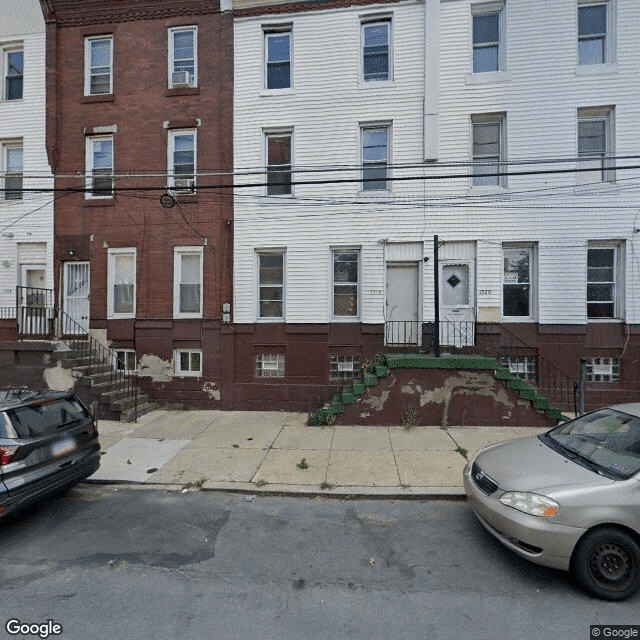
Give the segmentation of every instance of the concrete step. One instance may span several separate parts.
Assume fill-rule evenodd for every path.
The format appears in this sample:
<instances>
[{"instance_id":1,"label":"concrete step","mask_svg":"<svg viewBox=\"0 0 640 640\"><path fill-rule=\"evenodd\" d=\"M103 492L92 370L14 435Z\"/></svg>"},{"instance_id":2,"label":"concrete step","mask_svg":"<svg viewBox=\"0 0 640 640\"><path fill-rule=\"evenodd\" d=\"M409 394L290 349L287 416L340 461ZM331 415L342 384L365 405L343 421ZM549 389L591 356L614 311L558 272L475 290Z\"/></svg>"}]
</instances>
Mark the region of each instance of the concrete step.
<instances>
[{"instance_id":1,"label":"concrete step","mask_svg":"<svg viewBox=\"0 0 640 640\"><path fill-rule=\"evenodd\" d=\"M156 409L157 405L154 403L148 402L143 405L137 407L137 417L140 417ZM133 422L136 418L135 419L136 412L132 409L127 409L120 414L120 422Z\"/></svg>"}]
</instances>

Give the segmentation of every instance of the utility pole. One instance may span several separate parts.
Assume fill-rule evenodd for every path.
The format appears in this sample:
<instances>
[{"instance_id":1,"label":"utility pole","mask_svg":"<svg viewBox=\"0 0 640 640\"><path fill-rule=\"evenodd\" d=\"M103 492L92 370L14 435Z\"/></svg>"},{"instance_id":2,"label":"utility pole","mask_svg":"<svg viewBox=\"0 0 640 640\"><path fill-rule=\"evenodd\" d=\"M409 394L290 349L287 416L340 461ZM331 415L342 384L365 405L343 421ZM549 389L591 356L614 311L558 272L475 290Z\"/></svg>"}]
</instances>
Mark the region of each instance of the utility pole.
<instances>
[{"instance_id":1,"label":"utility pole","mask_svg":"<svg viewBox=\"0 0 640 640\"><path fill-rule=\"evenodd\" d=\"M440 356L440 316L439 283L439 273L438 252L439 250L438 235L434 235L434 316L434 323L433 342L434 354L438 359Z\"/></svg>"}]
</instances>

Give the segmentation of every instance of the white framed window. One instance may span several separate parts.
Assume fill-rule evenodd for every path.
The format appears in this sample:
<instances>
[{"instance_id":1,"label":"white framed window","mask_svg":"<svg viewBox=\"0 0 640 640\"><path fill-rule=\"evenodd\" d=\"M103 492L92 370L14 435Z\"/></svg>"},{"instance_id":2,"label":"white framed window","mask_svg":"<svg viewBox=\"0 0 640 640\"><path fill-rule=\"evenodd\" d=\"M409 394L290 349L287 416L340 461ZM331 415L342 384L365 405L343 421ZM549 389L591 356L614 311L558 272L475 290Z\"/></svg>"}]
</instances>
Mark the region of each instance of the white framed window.
<instances>
[{"instance_id":1,"label":"white framed window","mask_svg":"<svg viewBox=\"0 0 640 640\"><path fill-rule=\"evenodd\" d=\"M506 69L504 2L499 2L471 4L472 34L472 74L502 71Z\"/></svg>"},{"instance_id":2,"label":"white framed window","mask_svg":"<svg viewBox=\"0 0 640 640\"><path fill-rule=\"evenodd\" d=\"M194 194L196 178L197 142L196 129L169 131L168 144L168 185L174 194Z\"/></svg>"},{"instance_id":3,"label":"white framed window","mask_svg":"<svg viewBox=\"0 0 640 640\"><path fill-rule=\"evenodd\" d=\"M93 136L86 139L86 186L85 198L109 198L113 197L114 185L114 151L113 136Z\"/></svg>"},{"instance_id":4,"label":"white framed window","mask_svg":"<svg viewBox=\"0 0 640 640\"><path fill-rule=\"evenodd\" d=\"M23 200L23 147L20 141L12 142L0 143L0 149L2 156L0 169L4 174L2 185L4 189L3 195L3 199L7 201L19 200Z\"/></svg>"},{"instance_id":5,"label":"white framed window","mask_svg":"<svg viewBox=\"0 0 640 640\"><path fill-rule=\"evenodd\" d=\"M256 354L256 377L284 377L285 373L285 354Z\"/></svg>"},{"instance_id":6,"label":"white framed window","mask_svg":"<svg viewBox=\"0 0 640 640\"><path fill-rule=\"evenodd\" d=\"M353 320L359 318L360 308L360 249L354 248L334 248L331 253L332 259L332 315L334 319Z\"/></svg>"},{"instance_id":7,"label":"white framed window","mask_svg":"<svg viewBox=\"0 0 640 640\"><path fill-rule=\"evenodd\" d=\"M197 377L202 375L202 368L203 352L199 349L176 349L174 353L175 373L178 376L189 377L187 376Z\"/></svg>"},{"instance_id":8,"label":"white framed window","mask_svg":"<svg viewBox=\"0 0 640 640\"><path fill-rule=\"evenodd\" d=\"M362 81L366 83L373 82L386 82L392 80L392 25L391 18L378 18L363 19L361 23L362 71Z\"/></svg>"},{"instance_id":9,"label":"white framed window","mask_svg":"<svg viewBox=\"0 0 640 640\"><path fill-rule=\"evenodd\" d=\"M389 179L390 149L391 126L387 124L381 125L361 125L360 129L361 139L362 171L362 191L386 191L390 190Z\"/></svg>"},{"instance_id":10,"label":"white framed window","mask_svg":"<svg viewBox=\"0 0 640 640\"><path fill-rule=\"evenodd\" d=\"M287 89L293 87L292 72L292 30L291 25L280 27L269 27L264 29L264 77L265 89L270 90Z\"/></svg>"},{"instance_id":11,"label":"white framed window","mask_svg":"<svg viewBox=\"0 0 640 640\"><path fill-rule=\"evenodd\" d=\"M585 382L600 382L615 383L619 382L621 366L619 358L603 357L594 357L585 360Z\"/></svg>"},{"instance_id":12,"label":"white framed window","mask_svg":"<svg viewBox=\"0 0 640 640\"><path fill-rule=\"evenodd\" d=\"M615 155L614 146L614 107L604 107L602 108L582 108L577 110L577 118L578 138L577 143L579 160L577 178L578 184L588 184L598 182L611 182L615 181L614 161L611 157Z\"/></svg>"},{"instance_id":13,"label":"white framed window","mask_svg":"<svg viewBox=\"0 0 640 640\"><path fill-rule=\"evenodd\" d=\"M623 268L622 245L616 242L595 242L588 243L587 254L587 319L613 319L622 317L622 280Z\"/></svg>"},{"instance_id":14,"label":"white framed window","mask_svg":"<svg viewBox=\"0 0 640 640\"><path fill-rule=\"evenodd\" d=\"M113 35L90 37L85 38L85 66L84 93L86 96L95 95L103 95L113 93Z\"/></svg>"},{"instance_id":15,"label":"white framed window","mask_svg":"<svg viewBox=\"0 0 640 640\"><path fill-rule=\"evenodd\" d=\"M257 252L258 270L258 319L284 320L285 316L285 250L262 250Z\"/></svg>"},{"instance_id":16,"label":"white framed window","mask_svg":"<svg viewBox=\"0 0 640 640\"><path fill-rule=\"evenodd\" d=\"M361 360L359 355L346 356L334 355L329 356L330 374L330 380L349 380L358 379L360 375L361 365Z\"/></svg>"},{"instance_id":17,"label":"white framed window","mask_svg":"<svg viewBox=\"0 0 640 640\"><path fill-rule=\"evenodd\" d=\"M577 6L577 29L578 37L577 48L578 66L600 65L615 62L615 35L614 31L615 17L613 0L579 0Z\"/></svg>"},{"instance_id":18,"label":"white framed window","mask_svg":"<svg viewBox=\"0 0 640 640\"><path fill-rule=\"evenodd\" d=\"M116 349L114 352L114 366L117 371L137 371L137 358L135 350L129 349Z\"/></svg>"},{"instance_id":19,"label":"white framed window","mask_svg":"<svg viewBox=\"0 0 640 640\"><path fill-rule=\"evenodd\" d=\"M23 96L24 66L24 50L22 44L12 44L10 45L0 45L2 56L2 73L3 77L2 88L2 100L21 100Z\"/></svg>"},{"instance_id":20,"label":"white framed window","mask_svg":"<svg viewBox=\"0 0 640 640\"><path fill-rule=\"evenodd\" d=\"M203 246L192 246L188 247L174 247L174 318L193 318L202 317L203 309L202 285L203 279Z\"/></svg>"},{"instance_id":21,"label":"white framed window","mask_svg":"<svg viewBox=\"0 0 640 640\"><path fill-rule=\"evenodd\" d=\"M502 315L504 320L531 320L534 316L534 288L535 282L534 257L534 245L530 244L524 245L504 244L502 251L503 262L502 305Z\"/></svg>"},{"instance_id":22,"label":"white framed window","mask_svg":"<svg viewBox=\"0 0 640 640\"><path fill-rule=\"evenodd\" d=\"M107 306L109 318L134 318L136 310L136 248L117 248L108 250L107 269Z\"/></svg>"},{"instance_id":23,"label":"white framed window","mask_svg":"<svg viewBox=\"0 0 640 640\"><path fill-rule=\"evenodd\" d=\"M265 133L266 162L267 172L266 176L267 181L266 191L267 195L292 195L292 177L291 173L292 165L292 131L280 133Z\"/></svg>"},{"instance_id":24,"label":"white framed window","mask_svg":"<svg viewBox=\"0 0 640 640\"><path fill-rule=\"evenodd\" d=\"M504 163L506 159L506 114L490 114L488 115L472 115L472 159L473 163L471 183L473 187L498 186L506 187L506 177L502 175Z\"/></svg>"},{"instance_id":25,"label":"white framed window","mask_svg":"<svg viewBox=\"0 0 640 640\"><path fill-rule=\"evenodd\" d=\"M182 26L168 29L168 53L168 84L169 88L185 88L196 87L198 83L197 32L197 26Z\"/></svg>"}]
</instances>

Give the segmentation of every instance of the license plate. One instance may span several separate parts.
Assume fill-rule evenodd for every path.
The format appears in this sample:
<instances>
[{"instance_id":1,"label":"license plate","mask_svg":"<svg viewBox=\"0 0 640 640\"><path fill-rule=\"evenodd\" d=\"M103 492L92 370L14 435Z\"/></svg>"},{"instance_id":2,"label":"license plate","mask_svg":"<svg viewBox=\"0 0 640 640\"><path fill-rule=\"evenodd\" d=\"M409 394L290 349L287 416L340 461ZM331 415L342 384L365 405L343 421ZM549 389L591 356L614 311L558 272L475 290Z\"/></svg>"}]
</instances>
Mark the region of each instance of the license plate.
<instances>
[{"instance_id":1,"label":"license plate","mask_svg":"<svg viewBox=\"0 0 640 640\"><path fill-rule=\"evenodd\" d=\"M76 450L77 446L76 441L72 438L67 438L54 443L51 446L51 453L54 458L58 458L66 456L72 453Z\"/></svg>"}]
</instances>

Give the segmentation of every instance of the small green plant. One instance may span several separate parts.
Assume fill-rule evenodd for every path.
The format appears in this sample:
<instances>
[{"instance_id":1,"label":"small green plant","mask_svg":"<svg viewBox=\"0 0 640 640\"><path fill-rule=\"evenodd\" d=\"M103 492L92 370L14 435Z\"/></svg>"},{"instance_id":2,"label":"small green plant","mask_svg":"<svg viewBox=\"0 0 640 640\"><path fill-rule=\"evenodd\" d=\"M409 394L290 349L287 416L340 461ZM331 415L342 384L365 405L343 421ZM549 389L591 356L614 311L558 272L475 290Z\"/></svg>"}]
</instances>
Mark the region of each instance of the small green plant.
<instances>
[{"instance_id":1,"label":"small green plant","mask_svg":"<svg viewBox=\"0 0 640 640\"><path fill-rule=\"evenodd\" d=\"M253 483L257 486L255 487L261 487L269 483L266 480L261 478Z\"/></svg>"},{"instance_id":2,"label":"small green plant","mask_svg":"<svg viewBox=\"0 0 640 640\"><path fill-rule=\"evenodd\" d=\"M302 460L297 465L298 468L303 469L307 469L309 466L307 462L306 463L306 458L302 458Z\"/></svg>"},{"instance_id":3,"label":"small green plant","mask_svg":"<svg viewBox=\"0 0 640 640\"><path fill-rule=\"evenodd\" d=\"M456 451L460 453L465 459L468 459L468 455L467 457L468 452L465 448L461 447L457 447Z\"/></svg>"},{"instance_id":4,"label":"small green plant","mask_svg":"<svg viewBox=\"0 0 640 640\"><path fill-rule=\"evenodd\" d=\"M414 426L418 424L419 413L416 407L411 406L407 406L403 411L401 415L401 423L407 430Z\"/></svg>"},{"instance_id":5,"label":"small green plant","mask_svg":"<svg viewBox=\"0 0 640 640\"><path fill-rule=\"evenodd\" d=\"M184 485L183 490L194 489L200 489L206 481L207 480L204 476L198 480L194 482L189 482Z\"/></svg>"},{"instance_id":6,"label":"small green plant","mask_svg":"<svg viewBox=\"0 0 640 640\"><path fill-rule=\"evenodd\" d=\"M320 484L320 489L323 490L328 490L332 489L334 485L325 481Z\"/></svg>"}]
</instances>

